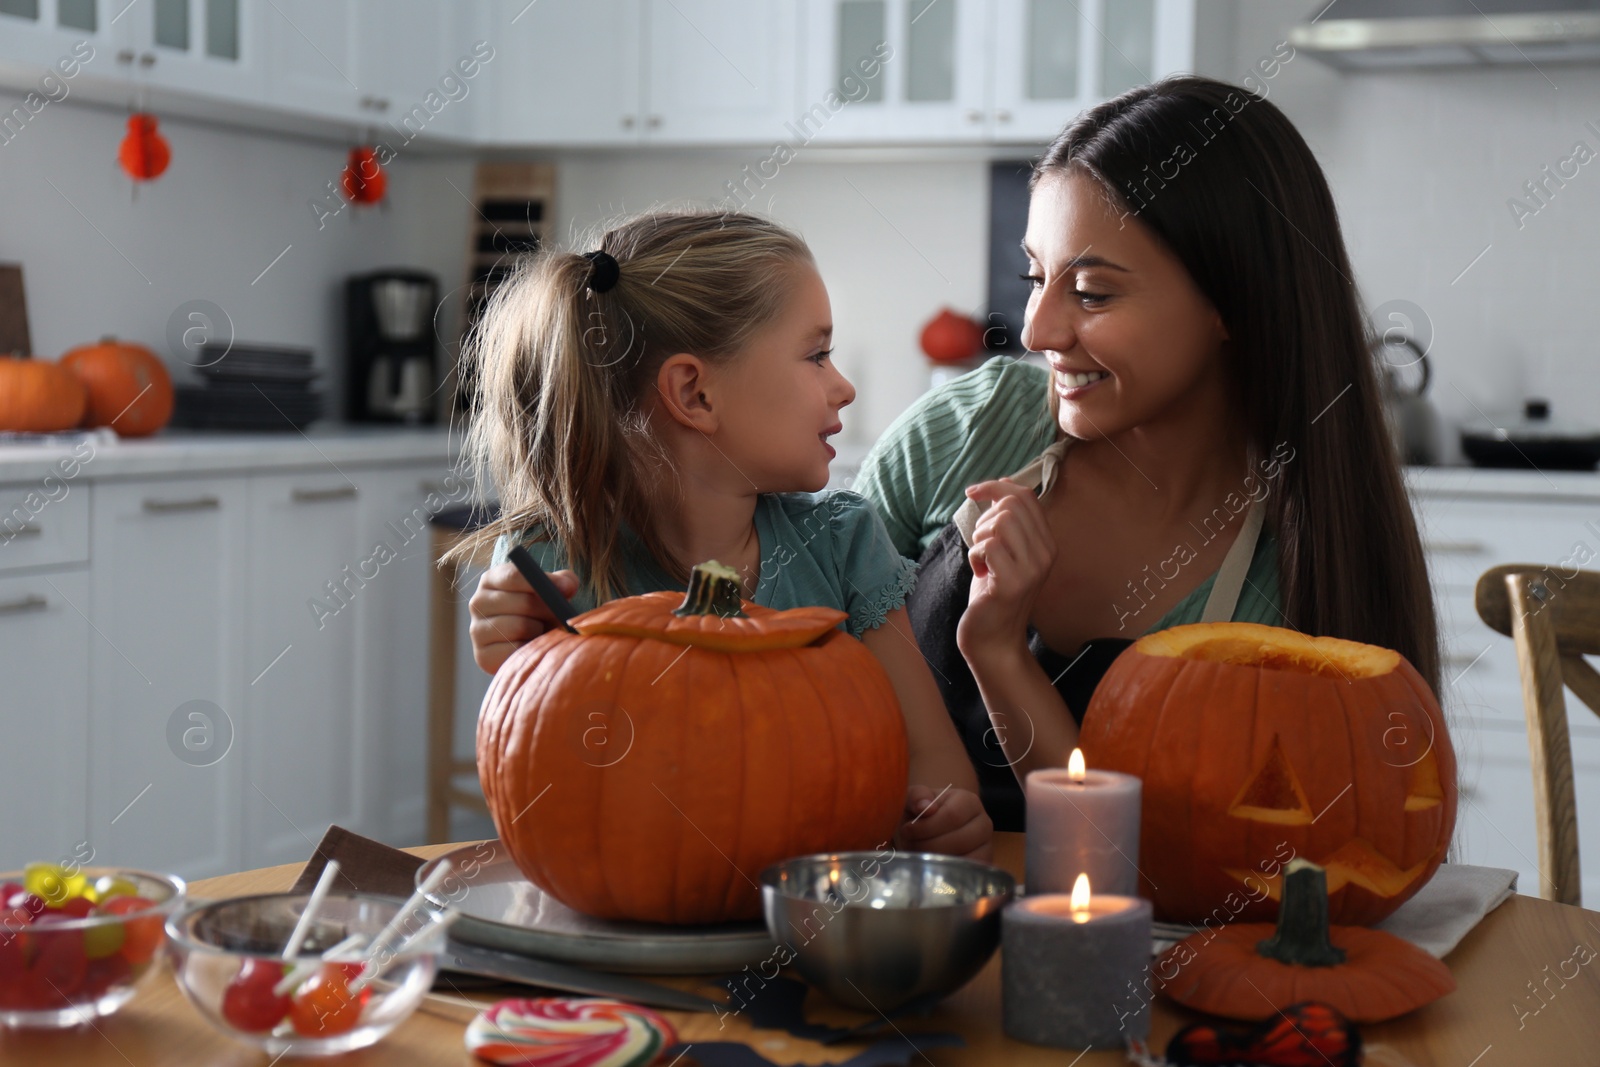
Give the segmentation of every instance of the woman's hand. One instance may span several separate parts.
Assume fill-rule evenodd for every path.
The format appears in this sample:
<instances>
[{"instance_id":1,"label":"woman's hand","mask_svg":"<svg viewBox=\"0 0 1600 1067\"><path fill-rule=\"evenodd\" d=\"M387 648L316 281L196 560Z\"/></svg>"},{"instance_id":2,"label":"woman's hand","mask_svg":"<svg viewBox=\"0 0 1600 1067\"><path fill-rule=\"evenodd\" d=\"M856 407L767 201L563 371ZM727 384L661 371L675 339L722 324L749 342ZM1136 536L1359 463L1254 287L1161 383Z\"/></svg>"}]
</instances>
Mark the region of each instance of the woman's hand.
<instances>
[{"instance_id":1,"label":"woman's hand","mask_svg":"<svg viewBox=\"0 0 1600 1067\"><path fill-rule=\"evenodd\" d=\"M970 500L991 503L977 521L968 557L973 573L968 606L957 627L957 646L968 660L987 658L1000 651L1011 654L1026 648L1026 634L1035 599L1056 558L1057 548L1043 508L1034 492L1006 478L970 486L965 492Z\"/></svg>"},{"instance_id":2,"label":"woman's hand","mask_svg":"<svg viewBox=\"0 0 1600 1067\"><path fill-rule=\"evenodd\" d=\"M895 848L918 852L934 852L988 862L992 859L992 823L976 793L966 789L950 787L938 794L929 786L913 785L908 788L902 824L895 834Z\"/></svg>"},{"instance_id":3,"label":"woman's hand","mask_svg":"<svg viewBox=\"0 0 1600 1067\"><path fill-rule=\"evenodd\" d=\"M480 579L477 589L469 601L470 632L475 662L486 672L494 674L517 648L557 625L554 615L527 583L513 563L505 562L486 571ZM550 578L563 595L570 598L577 594L579 582L573 570L552 572Z\"/></svg>"}]
</instances>

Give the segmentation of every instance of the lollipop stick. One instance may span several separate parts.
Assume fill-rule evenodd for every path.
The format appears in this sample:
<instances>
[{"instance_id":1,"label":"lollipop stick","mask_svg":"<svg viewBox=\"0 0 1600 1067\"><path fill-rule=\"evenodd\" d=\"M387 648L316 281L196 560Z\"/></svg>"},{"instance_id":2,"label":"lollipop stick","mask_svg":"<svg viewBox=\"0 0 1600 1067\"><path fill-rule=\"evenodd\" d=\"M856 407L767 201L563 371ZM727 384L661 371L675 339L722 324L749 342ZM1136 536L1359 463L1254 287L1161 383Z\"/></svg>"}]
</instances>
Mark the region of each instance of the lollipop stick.
<instances>
[{"instance_id":1,"label":"lollipop stick","mask_svg":"<svg viewBox=\"0 0 1600 1067\"><path fill-rule=\"evenodd\" d=\"M288 959L296 958L315 921L315 917L329 891L339 870L338 861L330 859L309 896L303 911L283 950L283 958Z\"/></svg>"}]
</instances>

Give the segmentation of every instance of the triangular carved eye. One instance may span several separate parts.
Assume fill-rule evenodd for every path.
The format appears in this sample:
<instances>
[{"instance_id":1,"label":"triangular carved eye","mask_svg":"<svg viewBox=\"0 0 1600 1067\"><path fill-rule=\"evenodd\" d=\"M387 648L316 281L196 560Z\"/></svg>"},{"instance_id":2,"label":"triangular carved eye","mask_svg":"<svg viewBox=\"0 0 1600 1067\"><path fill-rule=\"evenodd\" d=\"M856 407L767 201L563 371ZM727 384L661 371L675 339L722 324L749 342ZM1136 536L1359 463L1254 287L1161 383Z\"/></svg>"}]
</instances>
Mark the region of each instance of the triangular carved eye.
<instances>
[{"instance_id":1,"label":"triangular carved eye","mask_svg":"<svg viewBox=\"0 0 1600 1067\"><path fill-rule=\"evenodd\" d=\"M1266 759L1229 807L1228 814L1242 819L1285 825L1307 825L1313 821L1313 815L1301 784L1282 752L1278 735L1274 734Z\"/></svg>"},{"instance_id":2,"label":"triangular carved eye","mask_svg":"<svg viewBox=\"0 0 1600 1067\"><path fill-rule=\"evenodd\" d=\"M1424 757L1415 764L1412 770L1410 786L1404 805L1406 811L1417 811L1439 806L1443 801L1443 792L1439 778L1437 760L1431 749Z\"/></svg>"}]
</instances>

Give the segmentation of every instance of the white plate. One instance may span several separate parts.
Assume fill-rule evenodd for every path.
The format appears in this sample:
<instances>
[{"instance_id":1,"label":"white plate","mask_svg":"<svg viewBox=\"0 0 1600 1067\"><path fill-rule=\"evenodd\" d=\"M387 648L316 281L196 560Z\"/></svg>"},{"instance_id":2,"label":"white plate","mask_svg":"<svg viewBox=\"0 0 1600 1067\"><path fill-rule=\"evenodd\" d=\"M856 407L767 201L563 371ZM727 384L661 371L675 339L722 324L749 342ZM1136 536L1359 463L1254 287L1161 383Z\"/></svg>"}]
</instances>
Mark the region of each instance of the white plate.
<instances>
[{"instance_id":1,"label":"white plate","mask_svg":"<svg viewBox=\"0 0 1600 1067\"><path fill-rule=\"evenodd\" d=\"M531 884L514 865L505 846L497 840L463 847L423 865L415 875L419 886L442 859L449 859L456 870L431 897L434 905L452 905L462 914L449 933L456 940L510 952L623 973L658 974L703 974L735 971L770 957L777 947L760 922L703 926L671 926L598 920L572 910Z\"/></svg>"}]
</instances>

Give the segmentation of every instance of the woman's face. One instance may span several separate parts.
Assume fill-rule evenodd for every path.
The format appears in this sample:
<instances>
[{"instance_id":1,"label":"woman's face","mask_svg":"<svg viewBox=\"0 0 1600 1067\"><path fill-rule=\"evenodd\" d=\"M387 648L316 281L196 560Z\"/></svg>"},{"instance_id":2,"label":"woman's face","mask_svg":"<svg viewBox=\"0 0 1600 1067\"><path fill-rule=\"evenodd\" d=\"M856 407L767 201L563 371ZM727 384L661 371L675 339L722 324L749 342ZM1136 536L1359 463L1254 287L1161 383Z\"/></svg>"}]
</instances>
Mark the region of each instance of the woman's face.
<instances>
[{"instance_id":1,"label":"woman's face","mask_svg":"<svg viewBox=\"0 0 1600 1067\"><path fill-rule=\"evenodd\" d=\"M1123 216L1092 177L1070 171L1043 178L1032 194L1024 247L1033 284L1022 337L1025 347L1047 356L1059 405L1058 422L1063 432L1081 439L1105 438L1180 414L1204 395L1227 396L1221 348L1227 336L1219 315L1196 286L1181 262L1131 215Z\"/></svg>"},{"instance_id":2,"label":"woman's face","mask_svg":"<svg viewBox=\"0 0 1600 1067\"><path fill-rule=\"evenodd\" d=\"M761 492L820 491L829 480L829 464L835 453L825 439L841 431L840 410L855 400L856 390L831 361L832 329L831 305L821 277L812 265L796 264L786 282L791 293L783 311L750 338L741 351L715 371L722 405L715 444Z\"/></svg>"}]
</instances>

